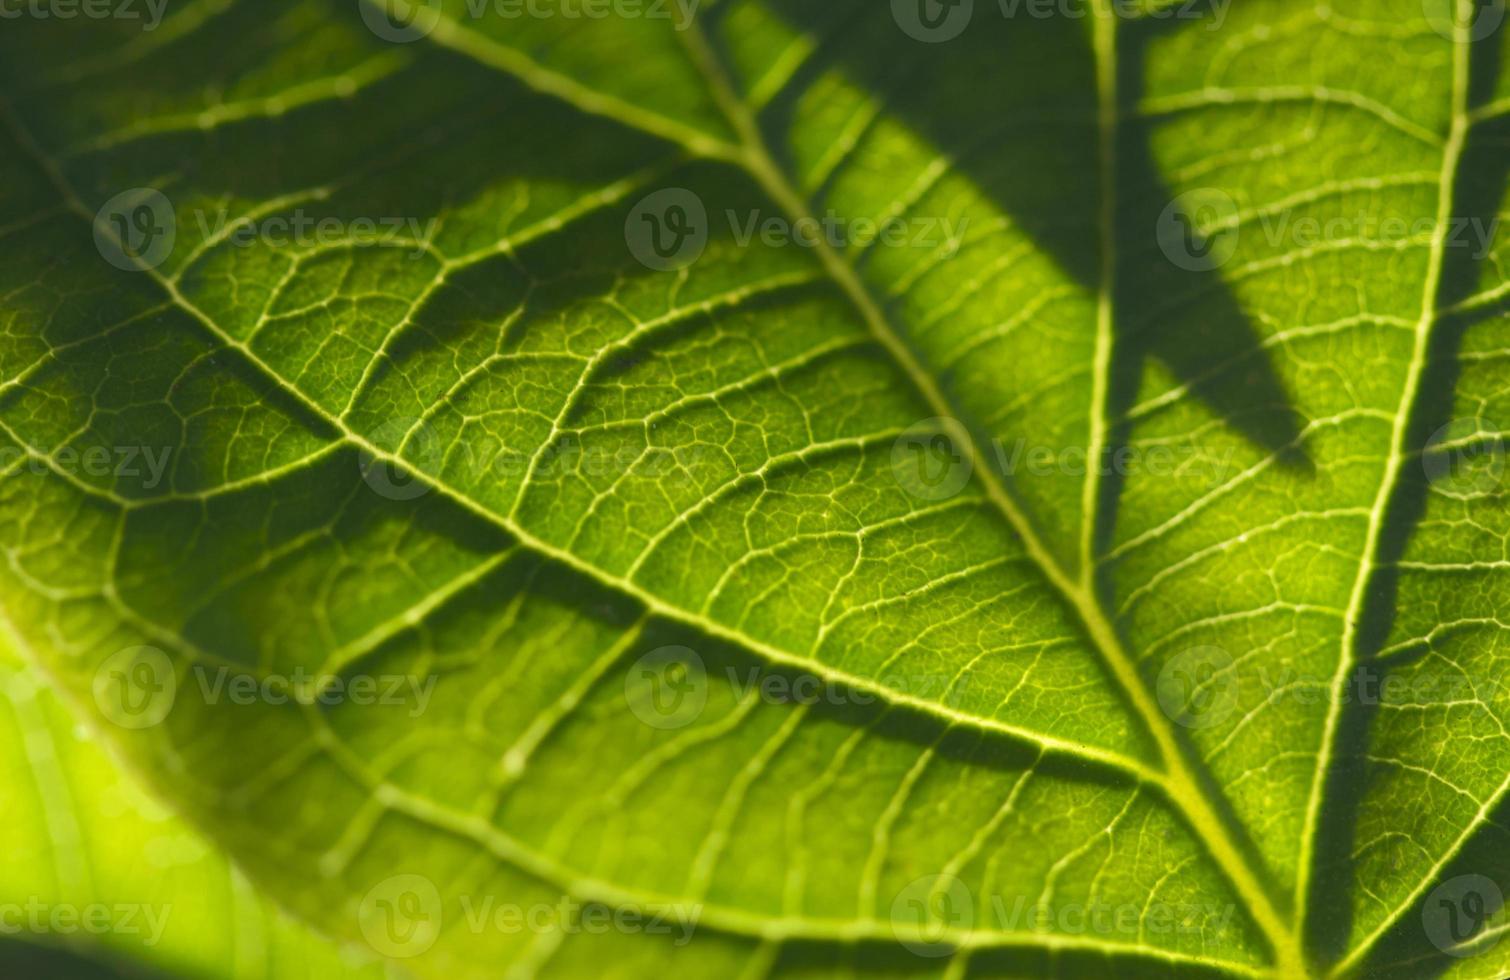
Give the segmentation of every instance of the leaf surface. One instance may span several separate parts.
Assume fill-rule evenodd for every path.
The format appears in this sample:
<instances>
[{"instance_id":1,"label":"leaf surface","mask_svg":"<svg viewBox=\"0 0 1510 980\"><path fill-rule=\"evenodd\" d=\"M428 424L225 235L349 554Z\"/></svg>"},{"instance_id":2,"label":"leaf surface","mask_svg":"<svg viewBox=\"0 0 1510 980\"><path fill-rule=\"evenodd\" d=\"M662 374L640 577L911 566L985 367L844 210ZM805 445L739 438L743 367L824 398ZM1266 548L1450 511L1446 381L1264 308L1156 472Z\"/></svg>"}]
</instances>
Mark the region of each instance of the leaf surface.
<instances>
[{"instance_id":1,"label":"leaf surface","mask_svg":"<svg viewBox=\"0 0 1510 980\"><path fill-rule=\"evenodd\" d=\"M8 831L2 871L7 943L0 950L8 969L19 970L29 955L13 947L20 939L97 961L124 966L132 977L259 978L325 977L378 978L388 975L366 948L341 949L285 914L255 890L222 854L130 779L8 645L0 645L0 720L8 750L0 760L0 815ZM38 959L31 976L56 960Z\"/></svg>"},{"instance_id":2,"label":"leaf surface","mask_svg":"<svg viewBox=\"0 0 1510 980\"><path fill-rule=\"evenodd\" d=\"M985 4L953 41L921 44L870 3L720 2L692 19L474 16L463 2L387 11L426 28L415 43L387 43L372 6L283 0L184 8L151 34L37 20L7 31L4 364L0 424L12 476L0 485L7 623L84 709L112 713L105 681L149 678L175 695L159 725L118 728L120 747L271 892L314 921L435 974L685 969L701 975L819 972L1315 974L1459 960L1434 941L1433 890L1471 873L1506 882L1500 824L1509 767L1497 604L1507 520L1497 468L1466 484L1437 465L1466 447L1502 464L1505 154L1504 32L1441 31L1444 7L1378 0L1349 11L1254 1L1210 23L1097 7L1089 18L1005 16ZM394 699L232 704L214 678L303 675L399 680ZM692 263L662 272L641 261L652 194L700 207L707 240ZM175 235L161 261L103 262L139 210L108 202L148 186L172 203ZM1174 262L1160 230L1178 203L1221 261ZM562 899L696 926L594 932ZM91 447L166 452L167 467L83 465ZM543 927L511 930L477 911L488 901L549 910ZM769 219L824 232L805 248L746 233ZM340 229L327 241L269 241L300 217ZM895 217L907 239L868 243L862 229ZM665 723L666 683L696 702ZM357 221L400 220L376 243ZM942 489L913 467L944 460Z\"/></svg>"}]
</instances>

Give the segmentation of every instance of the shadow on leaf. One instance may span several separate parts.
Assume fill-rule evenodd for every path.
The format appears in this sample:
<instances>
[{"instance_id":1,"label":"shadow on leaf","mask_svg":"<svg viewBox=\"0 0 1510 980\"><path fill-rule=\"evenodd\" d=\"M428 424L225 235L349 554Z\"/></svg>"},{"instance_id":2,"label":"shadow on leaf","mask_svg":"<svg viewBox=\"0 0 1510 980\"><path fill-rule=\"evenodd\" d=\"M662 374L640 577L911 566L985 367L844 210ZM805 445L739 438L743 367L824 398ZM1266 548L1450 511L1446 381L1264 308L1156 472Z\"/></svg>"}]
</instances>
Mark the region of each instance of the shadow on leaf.
<instances>
[{"instance_id":1,"label":"shadow on leaf","mask_svg":"<svg viewBox=\"0 0 1510 980\"><path fill-rule=\"evenodd\" d=\"M1309 905L1314 911L1307 939L1319 962L1332 962L1348 954L1354 928L1355 883L1367 872L1359 858L1358 823L1366 801L1385 775L1385 766L1369 761L1371 735L1379 718L1383 682L1408 670L1431 652L1425 642L1379 656L1390 640L1401 596L1399 567L1415 529L1426 515L1433 491L1424 462L1432 437L1451 421L1461 373L1459 353L1468 329L1500 311L1492 308L1442 316L1433 328L1416 404L1406 436L1406 458L1395 495L1386 510L1376 567L1358 630L1359 669L1349 679L1326 793ZM1472 236L1458 235L1454 229L1493 227L1510 178L1510 119L1471 128L1454 177L1453 223L1443 256L1435 309L1450 310L1476 294L1488 264ZM1427 977L1441 974L1466 955L1483 953L1462 929L1477 930L1489 920L1443 923L1443 936L1429 936L1431 915L1451 913L1428 892L1401 915L1364 963L1367 976ZM1443 871L1437 882L1468 874L1486 875L1510 891L1510 841L1499 827L1510 825L1510 805L1502 805L1484 828ZM1502 70L1501 34L1494 32L1474 43L1470 55L1470 108L1490 102ZM1389 869L1409 877L1419 874L1416 861ZM1443 950L1455 930L1464 943L1449 954ZM1471 902L1457 913L1472 912Z\"/></svg>"},{"instance_id":2,"label":"shadow on leaf","mask_svg":"<svg viewBox=\"0 0 1510 980\"><path fill-rule=\"evenodd\" d=\"M777 0L775 5L789 21L820 40L820 49L763 115L768 136L779 149L791 127L795 98L833 66L864 87L887 113L932 143L956 171L965 174L1087 294L1098 296L1104 281L1096 69L1089 18L1001 16L994 4L978 4L966 29L949 41L933 44L915 41L870 2L815 4L794 0ZM1130 408L1150 357L1164 363L1176 380L1248 440L1290 464L1305 464L1303 452L1294 448L1301 428L1281 380L1267 358L1254 325L1220 274L1221 260L1232 255L1226 233L1206 234L1197 224L1207 219L1199 193L1177 196L1160 174L1149 140L1150 123L1137 119L1146 50L1161 32L1191 26L1187 20L1119 20L1117 110L1121 121L1116 147L1113 318L1116 334L1108 415L1115 422Z\"/></svg>"}]
</instances>

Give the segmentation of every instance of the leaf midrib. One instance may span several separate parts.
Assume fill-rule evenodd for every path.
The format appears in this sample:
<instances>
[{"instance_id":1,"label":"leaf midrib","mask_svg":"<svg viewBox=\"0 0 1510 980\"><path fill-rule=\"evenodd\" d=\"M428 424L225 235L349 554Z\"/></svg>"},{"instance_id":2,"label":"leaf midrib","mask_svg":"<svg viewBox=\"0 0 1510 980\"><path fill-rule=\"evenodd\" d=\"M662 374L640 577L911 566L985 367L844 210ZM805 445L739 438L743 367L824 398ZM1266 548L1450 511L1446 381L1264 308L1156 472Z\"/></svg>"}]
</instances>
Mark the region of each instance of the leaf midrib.
<instances>
[{"instance_id":1,"label":"leaf midrib","mask_svg":"<svg viewBox=\"0 0 1510 980\"><path fill-rule=\"evenodd\" d=\"M1286 976L1304 973L1303 956L1296 933L1274 907L1267 877L1254 869L1217 805L1207 798L1204 781L1193 770L1167 715L1160 710L1096 595L1092 560L1099 484L1088 475L1083 499L1091 501L1091 511L1082 514L1084 547L1088 550L1079 582L1072 578L1052 555L1034 525L984 459L988 457L976 433L967 426L971 473L979 479L991 500L1018 535L1033 561L1076 615L1122 692L1158 745L1166 773L1166 795L1190 825L1226 877L1247 902L1248 910L1274 949L1277 970ZM740 140L744 167L794 222L813 220L809 207L774 160L759 125L735 91L696 17L678 35ZM956 419L960 413L921 364L855 270L828 242L818 239L814 251L877 338L937 414ZM1099 156L1104 177L1115 183L1113 158L1116 112L1115 15L1105 0L1094 0L1097 42ZM1110 278L1099 286L1096 366L1109 369L1113 310ZM1104 201L1101 218L1103 277L1113 272L1112 201ZM1104 417L1107 379L1098 375L1092 401L1092 415ZM1105 418L1092 417L1092 438L1105 439Z\"/></svg>"}]
</instances>

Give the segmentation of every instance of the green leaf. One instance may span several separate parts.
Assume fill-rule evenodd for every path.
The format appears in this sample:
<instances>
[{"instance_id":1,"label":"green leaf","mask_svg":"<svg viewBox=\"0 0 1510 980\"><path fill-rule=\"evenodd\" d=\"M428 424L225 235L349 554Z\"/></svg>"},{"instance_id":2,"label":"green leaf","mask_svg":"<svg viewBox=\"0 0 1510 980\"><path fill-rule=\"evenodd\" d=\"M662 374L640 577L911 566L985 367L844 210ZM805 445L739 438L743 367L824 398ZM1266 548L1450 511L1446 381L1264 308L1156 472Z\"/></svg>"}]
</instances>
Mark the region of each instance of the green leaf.
<instances>
[{"instance_id":1,"label":"green leaf","mask_svg":"<svg viewBox=\"0 0 1510 980\"><path fill-rule=\"evenodd\" d=\"M7 644L0 643L0 726L9 749L0 759L0 818L7 829L5 850L0 856L5 939L28 942L126 968L127 976L218 978L299 977L379 978L386 975L364 947L342 950L290 918L255 890L222 854L129 779ZM23 953L7 944L0 948L0 960L12 970Z\"/></svg>"},{"instance_id":2,"label":"green leaf","mask_svg":"<svg viewBox=\"0 0 1510 980\"><path fill-rule=\"evenodd\" d=\"M1510 109L1501 5L1456 0L1221 4L928 4L744 0L668 5L245 1L183 6L149 32L124 19L27 17L7 24L0 332L4 620L63 692L108 725L117 748L282 904L425 975L769 974L1498 976L1510 751L1502 677L1507 311L1505 196Z\"/></svg>"}]
</instances>

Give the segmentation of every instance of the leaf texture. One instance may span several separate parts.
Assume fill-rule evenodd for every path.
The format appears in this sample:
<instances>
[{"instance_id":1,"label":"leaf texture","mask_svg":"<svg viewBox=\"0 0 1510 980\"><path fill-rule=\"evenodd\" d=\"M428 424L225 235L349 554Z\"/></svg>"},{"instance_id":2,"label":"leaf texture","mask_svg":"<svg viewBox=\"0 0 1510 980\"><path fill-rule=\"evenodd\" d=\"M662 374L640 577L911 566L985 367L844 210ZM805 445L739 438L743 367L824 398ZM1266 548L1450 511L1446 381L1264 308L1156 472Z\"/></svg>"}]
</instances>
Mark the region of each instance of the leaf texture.
<instances>
[{"instance_id":1,"label":"leaf texture","mask_svg":"<svg viewBox=\"0 0 1510 980\"><path fill-rule=\"evenodd\" d=\"M0 485L0 543L7 628L82 711L102 712L101 679L157 671L176 696L157 725L106 725L123 752L272 894L321 927L439 976L604 973L1041 975L1499 975L1492 957L1437 940L1435 891L1474 873L1510 886L1503 836L1510 756L1501 635L1507 517L1502 480L1440 478L1442 460L1471 448L1502 464L1504 402L1507 110L1503 29L1475 37L1468 4L1243 2L1205 21L1096 1L1086 17L1009 17L982 3L956 39L921 44L875 3L722 0L688 18L474 15L466 3L243 2L186 5L149 34L112 24L37 20L6 27L0 427L11 475ZM402 678L394 700L231 704L206 695L206 677ZM656 270L634 247L646 200L669 192L700 207L707 238L691 264ZM131 188L155 188L174 209L172 248L112 266L122 235L109 203ZM1207 269L1173 262L1159 230L1174 201L1219 201L1205 234L1227 251ZM695 923L689 942L641 927L592 931L561 900ZM305 216L343 230L327 242L238 240L237 229ZM476 926L484 898L555 911L539 929ZM908 483L909 451L942 447L958 486ZM799 248L742 232L767 220L842 230ZM654 725L660 675L694 692L691 717ZM405 930L374 939L375 907L419 899ZM93 447L142 447L143 465L84 466ZM915 238L888 245L856 232L898 218ZM382 23L423 25L412 44L383 38ZM391 219L394 233L374 242L358 221Z\"/></svg>"}]
</instances>

